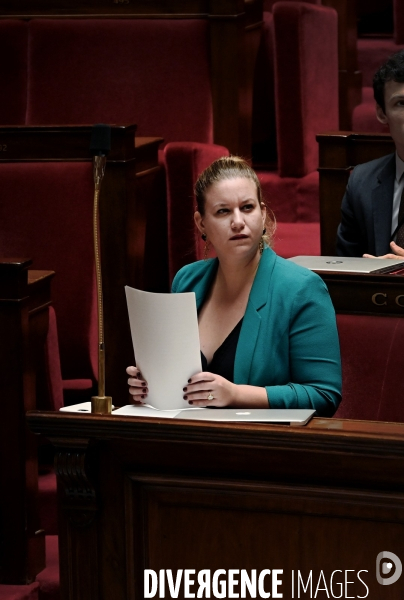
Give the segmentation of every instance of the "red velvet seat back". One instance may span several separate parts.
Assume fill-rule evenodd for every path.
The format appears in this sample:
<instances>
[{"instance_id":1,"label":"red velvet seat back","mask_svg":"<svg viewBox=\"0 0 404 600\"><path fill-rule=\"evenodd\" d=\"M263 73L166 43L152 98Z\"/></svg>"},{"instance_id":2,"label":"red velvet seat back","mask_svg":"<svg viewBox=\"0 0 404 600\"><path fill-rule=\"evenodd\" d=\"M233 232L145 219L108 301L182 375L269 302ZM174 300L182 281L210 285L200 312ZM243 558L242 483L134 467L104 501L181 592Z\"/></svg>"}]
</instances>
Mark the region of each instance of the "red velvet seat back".
<instances>
[{"instance_id":1,"label":"red velvet seat back","mask_svg":"<svg viewBox=\"0 0 404 600\"><path fill-rule=\"evenodd\" d=\"M275 38L275 94L276 102L279 175L284 176L301 177L318 168L318 148L315 135L322 131L338 129L338 56L337 13L332 9L303 2L283 1L275 3L273 11Z\"/></svg>"},{"instance_id":2,"label":"red velvet seat back","mask_svg":"<svg viewBox=\"0 0 404 600\"><path fill-rule=\"evenodd\" d=\"M29 80L27 124L89 124L98 122L117 123L134 123L138 125L137 136L163 136L165 141L184 140L212 141L212 107L208 58L208 23L204 20L149 20L139 19L117 20L90 19L80 20L49 20L33 19L29 25Z\"/></svg>"},{"instance_id":3,"label":"red velvet seat back","mask_svg":"<svg viewBox=\"0 0 404 600\"><path fill-rule=\"evenodd\" d=\"M64 378L88 378L94 380L97 370L96 342L97 338L92 231L93 184L91 163L34 163L0 163L0 187L1 191L0 214L0 255L29 257L33 258L33 268L57 271L52 286L52 295L58 320L59 340L61 354L62 374Z\"/></svg>"},{"instance_id":4,"label":"red velvet seat back","mask_svg":"<svg viewBox=\"0 0 404 600\"><path fill-rule=\"evenodd\" d=\"M0 83L1 87L0 98L0 121L2 125L11 125L24 124L26 113L27 77L27 54L28 32L27 24L22 21L4 20L0 22Z\"/></svg>"},{"instance_id":5,"label":"red velvet seat back","mask_svg":"<svg viewBox=\"0 0 404 600\"><path fill-rule=\"evenodd\" d=\"M347 418L404 422L404 387L402 342L404 338L404 318L349 315L337 315L338 330L340 339L343 375L343 388L342 401L335 417Z\"/></svg>"}]
</instances>

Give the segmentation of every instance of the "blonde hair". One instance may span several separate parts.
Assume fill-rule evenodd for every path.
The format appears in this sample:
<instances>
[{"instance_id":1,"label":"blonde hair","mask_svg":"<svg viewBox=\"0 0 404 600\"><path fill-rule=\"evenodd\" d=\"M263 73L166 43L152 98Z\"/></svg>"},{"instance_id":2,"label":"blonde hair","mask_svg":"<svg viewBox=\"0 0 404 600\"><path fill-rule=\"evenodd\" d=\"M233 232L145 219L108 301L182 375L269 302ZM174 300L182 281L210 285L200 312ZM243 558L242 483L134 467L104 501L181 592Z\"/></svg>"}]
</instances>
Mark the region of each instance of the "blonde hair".
<instances>
[{"instance_id":1,"label":"blonde hair","mask_svg":"<svg viewBox=\"0 0 404 600\"><path fill-rule=\"evenodd\" d=\"M265 224L266 232L263 236L263 240L267 245L271 246L276 227L276 220L272 210L267 207L263 197L261 185L256 173L245 160L237 156L225 156L216 160L200 174L195 184L194 189L198 212L203 216L205 212L205 207L206 193L213 184L227 179L242 178L249 179L253 181L256 187L258 201L260 206L264 205L267 211Z\"/></svg>"}]
</instances>

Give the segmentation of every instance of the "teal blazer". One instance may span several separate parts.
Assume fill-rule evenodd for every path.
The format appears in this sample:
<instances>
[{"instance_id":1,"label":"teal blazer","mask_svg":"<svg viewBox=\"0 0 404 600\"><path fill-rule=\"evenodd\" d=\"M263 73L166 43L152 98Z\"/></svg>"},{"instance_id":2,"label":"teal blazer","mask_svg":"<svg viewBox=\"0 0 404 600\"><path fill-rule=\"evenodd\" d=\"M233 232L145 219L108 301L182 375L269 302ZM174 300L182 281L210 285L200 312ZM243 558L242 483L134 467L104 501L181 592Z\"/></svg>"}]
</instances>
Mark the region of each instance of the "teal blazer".
<instances>
[{"instance_id":1,"label":"teal blazer","mask_svg":"<svg viewBox=\"0 0 404 600\"><path fill-rule=\"evenodd\" d=\"M265 248L261 258L248 300L236 352L234 368L234 383L266 387L270 408L314 408L319 416L332 416L341 400L341 369L339 343L334 309L326 286L320 277L309 270L279 257L269 248ZM195 291L197 308L201 307L212 284L218 267L218 258L193 263L184 267L176 274L172 286L172 293Z\"/></svg>"}]
</instances>

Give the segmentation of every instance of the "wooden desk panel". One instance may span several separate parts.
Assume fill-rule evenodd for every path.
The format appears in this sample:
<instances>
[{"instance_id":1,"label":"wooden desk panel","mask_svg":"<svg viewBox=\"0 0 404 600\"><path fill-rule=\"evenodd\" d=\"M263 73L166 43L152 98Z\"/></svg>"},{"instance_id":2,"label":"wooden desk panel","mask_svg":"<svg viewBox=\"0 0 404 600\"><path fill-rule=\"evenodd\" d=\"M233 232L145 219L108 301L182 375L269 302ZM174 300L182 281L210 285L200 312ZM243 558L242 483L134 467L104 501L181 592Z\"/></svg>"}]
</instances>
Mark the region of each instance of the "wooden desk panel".
<instances>
[{"instance_id":1,"label":"wooden desk panel","mask_svg":"<svg viewBox=\"0 0 404 600\"><path fill-rule=\"evenodd\" d=\"M404 424L315 419L304 428L258 424L229 424L170 421L162 419L133 419L125 417L40 413L29 413L28 420L31 428L50 437L56 447L56 466L62 490L60 525L62 599L96 599L102 590L103 597L118 599L143 599L143 569L250 569L279 568L284 570L282 590L285 598L291 598L291 570L299 569L307 577L311 569L317 578L322 569L328 578L334 569L365 569L364 578L370 590L369 599L385 599L375 579L376 554L386 549L404 558L404 494L402 476L404 465ZM404 584L400 581L389 589L388 599L402 599ZM353 597L365 595L365 587L358 580L348 588Z\"/></svg>"},{"instance_id":2,"label":"wooden desk panel","mask_svg":"<svg viewBox=\"0 0 404 600\"><path fill-rule=\"evenodd\" d=\"M46 390L41 373L44 377L44 346L48 328L48 308L50 304L50 286L54 272L27 271L30 260L6 260L0 262L0 391L2 416L0 422L0 582L11 584L24 584L33 582L36 576L45 566L45 531L40 529L38 509L38 473L36 440L25 424L25 411L37 408L37 395Z\"/></svg>"},{"instance_id":3,"label":"wooden desk panel","mask_svg":"<svg viewBox=\"0 0 404 600\"><path fill-rule=\"evenodd\" d=\"M404 275L377 275L321 272L317 274L326 282L336 313L373 315L382 316L404 316Z\"/></svg>"}]
</instances>

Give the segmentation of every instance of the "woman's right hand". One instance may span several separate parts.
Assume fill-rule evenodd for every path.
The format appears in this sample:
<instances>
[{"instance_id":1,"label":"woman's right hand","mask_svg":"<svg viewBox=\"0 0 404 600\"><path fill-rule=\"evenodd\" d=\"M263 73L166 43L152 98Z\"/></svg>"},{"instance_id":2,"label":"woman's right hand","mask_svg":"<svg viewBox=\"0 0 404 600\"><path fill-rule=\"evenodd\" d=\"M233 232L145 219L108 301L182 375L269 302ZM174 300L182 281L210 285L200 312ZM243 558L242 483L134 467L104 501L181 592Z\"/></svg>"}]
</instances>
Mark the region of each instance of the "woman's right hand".
<instances>
[{"instance_id":1,"label":"woman's right hand","mask_svg":"<svg viewBox=\"0 0 404 600\"><path fill-rule=\"evenodd\" d=\"M148 392L147 383L143 378L138 368L130 365L126 370L127 374L131 377L128 378L129 392L132 395L134 402L143 404Z\"/></svg>"}]
</instances>

